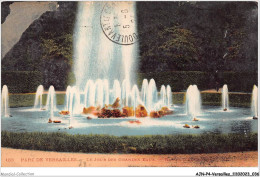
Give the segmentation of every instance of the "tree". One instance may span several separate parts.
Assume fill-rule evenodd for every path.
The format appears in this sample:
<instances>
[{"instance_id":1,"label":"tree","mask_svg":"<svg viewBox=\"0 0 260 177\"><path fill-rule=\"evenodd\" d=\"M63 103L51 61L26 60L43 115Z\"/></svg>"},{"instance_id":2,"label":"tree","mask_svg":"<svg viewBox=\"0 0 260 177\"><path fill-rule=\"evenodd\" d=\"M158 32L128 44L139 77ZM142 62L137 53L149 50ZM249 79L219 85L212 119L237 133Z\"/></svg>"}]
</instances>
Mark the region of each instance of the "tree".
<instances>
[{"instance_id":1,"label":"tree","mask_svg":"<svg viewBox=\"0 0 260 177\"><path fill-rule=\"evenodd\" d=\"M192 32L190 30L183 28L180 27L182 26L173 26L175 27L165 28L161 33L160 31L160 36L164 42L159 46L159 50L158 50L160 58L160 61L166 63L169 67L170 68L175 68L185 70L190 69L197 63L198 59L198 50L196 44L196 40L193 36Z\"/></svg>"}]
</instances>

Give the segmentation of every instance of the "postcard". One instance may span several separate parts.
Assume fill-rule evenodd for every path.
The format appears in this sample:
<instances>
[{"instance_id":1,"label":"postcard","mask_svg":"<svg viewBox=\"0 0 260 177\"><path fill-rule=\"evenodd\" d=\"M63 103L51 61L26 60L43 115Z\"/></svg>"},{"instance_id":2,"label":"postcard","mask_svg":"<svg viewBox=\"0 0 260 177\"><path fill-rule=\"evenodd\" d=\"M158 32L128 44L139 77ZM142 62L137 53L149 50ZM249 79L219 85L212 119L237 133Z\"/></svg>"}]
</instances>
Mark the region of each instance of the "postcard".
<instances>
[{"instance_id":1,"label":"postcard","mask_svg":"<svg viewBox=\"0 0 260 177\"><path fill-rule=\"evenodd\" d=\"M1 5L2 14L1 21L2 40L1 47L1 167L170 167L173 171L179 167L258 167L258 2L254 1L128 1L26 1L22 2L4 1ZM193 176L258 176L259 172L253 169L246 171L196 172ZM11 173L1 173L6 177ZM33 175L23 173L18 175Z\"/></svg>"}]
</instances>

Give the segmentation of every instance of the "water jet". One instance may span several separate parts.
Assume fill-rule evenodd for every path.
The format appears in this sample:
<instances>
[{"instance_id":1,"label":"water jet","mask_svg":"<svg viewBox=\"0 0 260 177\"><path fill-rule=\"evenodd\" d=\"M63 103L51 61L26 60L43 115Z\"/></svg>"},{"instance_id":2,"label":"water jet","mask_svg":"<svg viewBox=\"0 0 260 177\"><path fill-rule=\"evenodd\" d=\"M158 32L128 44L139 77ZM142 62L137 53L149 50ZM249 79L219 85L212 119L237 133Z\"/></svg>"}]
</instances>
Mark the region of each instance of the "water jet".
<instances>
[{"instance_id":1,"label":"water jet","mask_svg":"<svg viewBox=\"0 0 260 177\"><path fill-rule=\"evenodd\" d=\"M229 108L229 103L228 88L226 84L223 86L222 93L222 105L223 111L227 111Z\"/></svg>"},{"instance_id":2,"label":"water jet","mask_svg":"<svg viewBox=\"0 0 260 177\"><path fill-rule=\"evenodd\" d=\"M255 84L253 87L252 96L251 107L251 111L253 115L253 119L258 119L258 88Z\"/></svg>"},{"instance_id":3,"label":"water jet","mask_svg":"<svg viewBox=\"0 0 260 177\"><path fill-rule=\"evenodd\" d=\"M50 112L50 118L53 118L54 116L54 110L56 110L56 95L54 87L51 85L49 88L48 95L47 95L46 110L49 110Z\"/></svg>"},{"instance_id":4,"label":"water jet","mask_svg":"<svg viewBox=\"0 0 260 177\"><path fill-rule=\"evenodd\" d=\"M9 107L9 97L8 88L5 84L2 89L2 96L1 111L3 116L4 114L4 117L11 117Z\"/></svg>"},{"instance_id":5,"label":"water jet","mask_svg":"<svg viewBox=\"0 0 260 177\"><path fill-rule=\"evenodd\" d=\"M35 98L34 107L35 108L39 107L40 110L44 109L42 107L42 97L44 89L42 85L39 85L37 88L36 94Z\"/></svg>"},{"instance_id":6,"label":"water jet","mask_svg":"<svg viewBox=\"0 0 260 177\"><path fill-rule=\"evenodd\" d=\"M201 112L201 99L200 92L197 87L197 85L190 85L187 90L186 95L186 111L187 115L189 115L193 118L200 114Z\"/></svg>"}]
</instances>

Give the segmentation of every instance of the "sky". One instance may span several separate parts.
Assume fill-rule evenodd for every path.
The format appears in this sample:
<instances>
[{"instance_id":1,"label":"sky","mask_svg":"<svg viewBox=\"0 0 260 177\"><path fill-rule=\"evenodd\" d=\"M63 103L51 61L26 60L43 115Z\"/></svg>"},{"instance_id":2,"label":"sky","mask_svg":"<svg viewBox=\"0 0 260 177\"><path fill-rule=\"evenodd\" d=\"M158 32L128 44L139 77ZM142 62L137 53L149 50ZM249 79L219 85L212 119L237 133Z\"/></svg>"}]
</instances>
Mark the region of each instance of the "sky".
<instances>
[{"instance_id":1,"label":"sky","mask_svg":"<svg viewBox=\"0 0 260 177\"><path fill-rule=\"evenodd\" d=\"M1 26L1 60L5 55L19 40L24 31L29 27L32 22L40 17L44 12L56 10L58 6L57 2L14 2L14 3L10 5L10 13L7 17L5 21Z\"/></svg>"}]
</instances>

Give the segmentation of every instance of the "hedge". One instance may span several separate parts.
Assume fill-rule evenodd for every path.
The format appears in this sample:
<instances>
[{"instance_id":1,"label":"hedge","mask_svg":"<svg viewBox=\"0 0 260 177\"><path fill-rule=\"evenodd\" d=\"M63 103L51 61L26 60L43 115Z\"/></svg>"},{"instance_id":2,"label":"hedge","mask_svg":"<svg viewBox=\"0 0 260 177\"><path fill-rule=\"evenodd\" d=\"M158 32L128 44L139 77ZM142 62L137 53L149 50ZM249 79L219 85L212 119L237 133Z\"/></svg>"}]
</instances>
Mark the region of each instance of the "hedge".
<instances>
[{"instance_id":1,"label":"hedge","mask_svg":"<svg viewBox=\"0 0 260 177\"><path fill-rule=\"evenodd\" d=\"M251 92L253 88L253 84L258 85L258 74L256 73L249 73L227 72L223 72L220 76L222 80L222 83L227 84L230 91L246 91Z\"/></svg>"},{"instance_id":2,"label":"hedge","mask_svg":"<svg viewBox=\"0 0 260 177\"><path fill-rule=\"evenodd\" d=\"M19 149L40 150L46 151L69 152L92 153L125 153L148 154L186 154L209 153L225 153L230 152L253 151L257 151L258 135L257 133L238 134L219 134L207 133L196 135L186 134L188 135L157 135L135 136L123 136L119 137L107 135L72 135L67 133L51 132L23 132L19 133L3 131L1 133L1 146L4 147Z\"/></svg>"},{"instance_id":3,"label":"hedge","mask_svg":"<svg viewBox=\"0 0 260 177\"><path fill-rule=\"evenodd\" d=\"M173 92L180 91L186 91L189 85L196 84L200 90L204 90L216 88L215 87L216 80L214 75L208 72L192 71L176 71L172 72L142 73L137 74L137 82L140 87L144 78L150 80L152 77L155 81L159 92L161 85L170 85ZM254 84L258 85L258 73L251 73L229 72L220 72L217 77L218 77L219 86L221 87L225 84L228 84L229 91L233 92L237 91L246 92L251 92Z\"/></svg>"},{"instance_id":4,"label":"hedge","mask_svg":"<svg viewBox=\"0 0 260 177\"><path fill-rule=\"evenodd\" d=\"M2 89L3 85L7 85L10 93L29 93L36 92L37 87L42 84L43 80L42 75L42 73L37 71L2 71L1 74L1 87Z\"/></svg>"},{"instance_id":5,"label":"hedge","mask_svg":"<svg viewBox=\"0 0 260 177\"><path fill-rule=\"evenodd\" d=\"M155 81L159 92L161 85L170 85L173 92L180 91L186 91L189 85L194 84L198 86L199 90L204 90L211 89L215 88L215 84L216 80L212 73L207 72L195 71L176 71L172 72L168 72L146 73L137 73L137 83L140 89L144 78L150 80L152 77ZM43 84L43 73L36 71L2 71L1 81L2 79L1 88L3 85L7 85L10 93L31 93L36 91L38 85ZM218 77L219 86L222 87L224 83L228 85L229 91L234 92L234 91L247 92L251 92L254 84L258 85L258 74L256 73L225 72L219 72ZM69 77L69 80L73 81L74 79L72 73L68 73ZM61 85L60 88L67 88L59 83L52 83L54 85ZM50 86L45 84L44 86L47 88Z\"/></svg>"}]
</instances>

